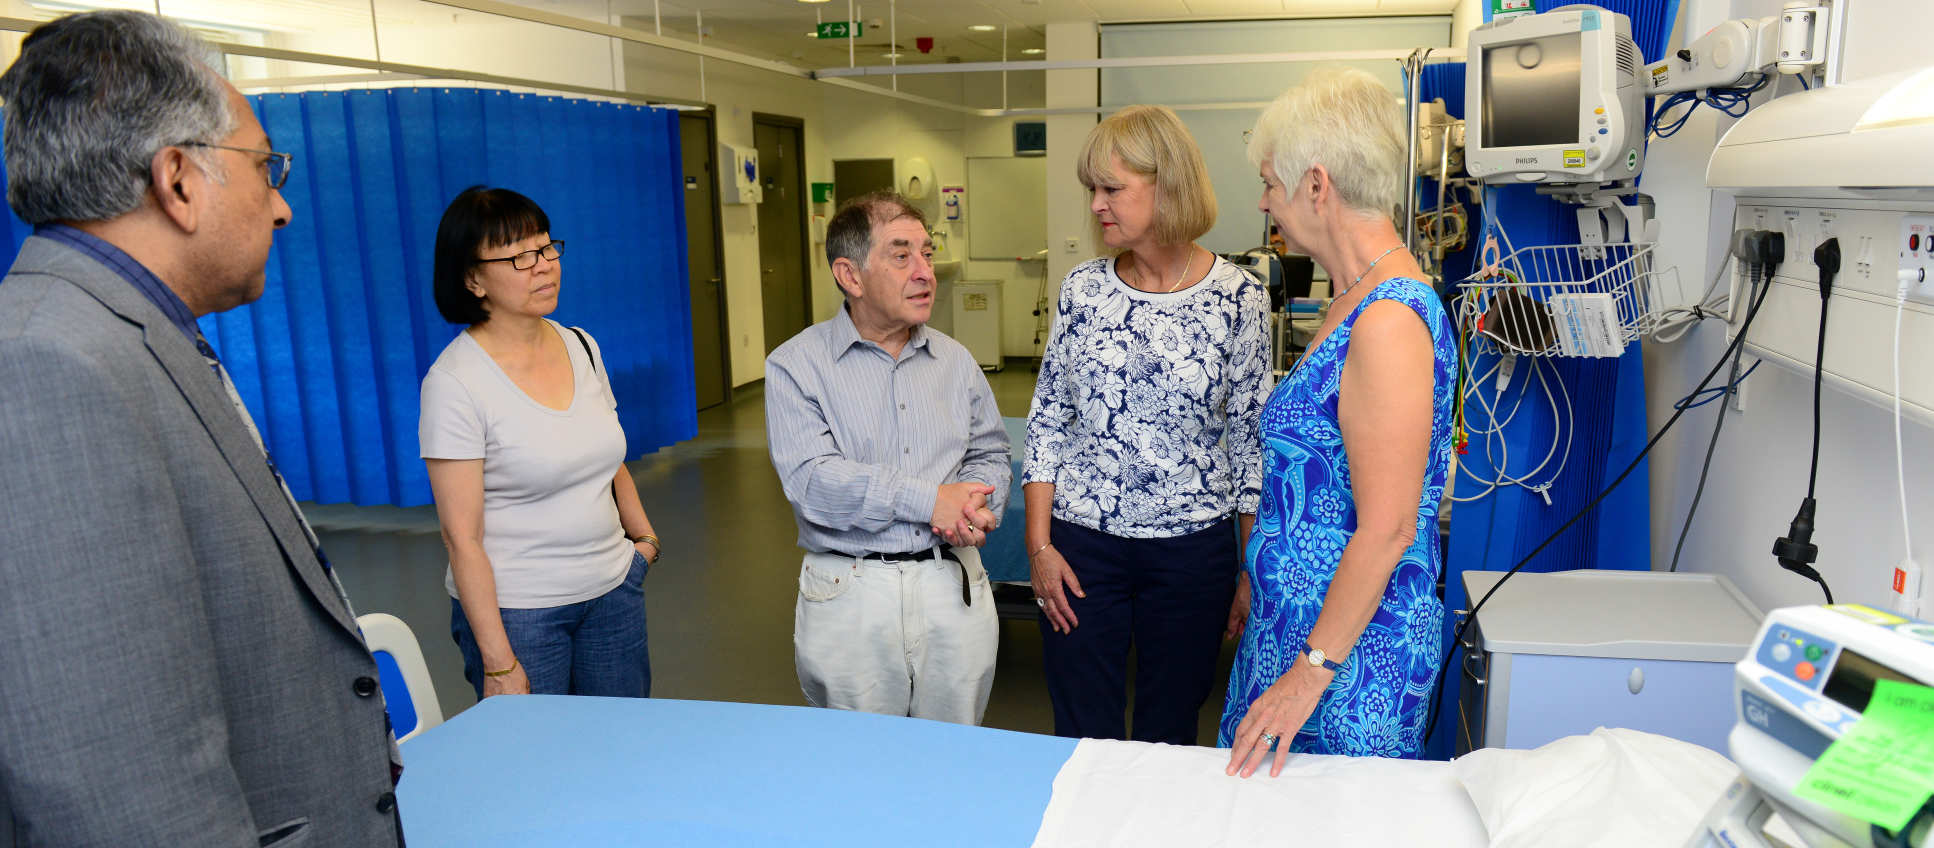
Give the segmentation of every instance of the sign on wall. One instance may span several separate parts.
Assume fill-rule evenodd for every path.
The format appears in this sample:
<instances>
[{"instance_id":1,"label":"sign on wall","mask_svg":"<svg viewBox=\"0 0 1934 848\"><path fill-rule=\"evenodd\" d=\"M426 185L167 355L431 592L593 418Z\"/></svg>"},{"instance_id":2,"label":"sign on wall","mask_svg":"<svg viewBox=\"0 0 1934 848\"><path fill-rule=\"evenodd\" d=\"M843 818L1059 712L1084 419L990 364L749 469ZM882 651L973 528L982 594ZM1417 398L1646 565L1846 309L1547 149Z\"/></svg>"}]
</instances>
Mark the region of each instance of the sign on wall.
<instances>
[{"instance_id":1,"label":"sign on wall","mask_svg":"<svg viewBox=\"0 0 1934 848\"><path fill-rule=\"evenodd\" d=\"M822 22L817 25L816 37L820 39L838 39L857 38L863 35L863 23L859 21L839 21L835 22Z\"/></svg>"}]
</instances>

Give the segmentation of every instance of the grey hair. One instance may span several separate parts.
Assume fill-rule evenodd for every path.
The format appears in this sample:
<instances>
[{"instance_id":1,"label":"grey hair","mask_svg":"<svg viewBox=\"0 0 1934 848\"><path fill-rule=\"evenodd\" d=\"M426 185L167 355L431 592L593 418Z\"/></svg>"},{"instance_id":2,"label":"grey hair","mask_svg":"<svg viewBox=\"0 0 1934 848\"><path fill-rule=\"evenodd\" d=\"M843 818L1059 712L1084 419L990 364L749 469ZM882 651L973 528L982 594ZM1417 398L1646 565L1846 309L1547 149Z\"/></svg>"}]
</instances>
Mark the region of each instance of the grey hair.
<instances>
[{"instance_id":1,"label":"grey hair","mask_svg":"<svg viewBox=\"0 0 1934 848\"><path fill-rule=\"evenodd\" d=\"M0 100L4 100L4 146L8 204L22 220L35 225L60 221L100 221L116 218L140 207L148 190L152 158L164 147L192 142L216 144L233 132L237 122L219 78L220 54L181 26L148 13L116 10L69 15L34 29L22 42L20 56L0 79ZM186 150L203 171L220 181L223 170L205 147Z\"/></svg>"},{"instance_id":2,"label":"grey hair","mask_svg":"<svg viewBox=\"0 0 1934 848\"><path fill-rule=\"evenodd\" d=\"M1248 160L1256 167L1269 160L1286 193L1292 193L1311 165L1325 167L1343 203L1363 217L1396 217L1407 175L1403 121L1394 95L1374 76L1362 70L1331 67L1312 72L1303 82L1285 91L1263 111L1255 124L1247 150Z\"/></svg>"},{"instance_id":3,"label":"grey hair","mask_svg":"<svg viewBox=\"0 0 1934 848\"><path fill-rule=\"evenodd\" d=\"M889 191L876 191L847 200L827 223L826 250L829 263L845 257L863 272L873 247L872 236L874 228L902 218L912 218L926 228L928 223L924 213L903 195Z\"/></svg>"}]
</instances>

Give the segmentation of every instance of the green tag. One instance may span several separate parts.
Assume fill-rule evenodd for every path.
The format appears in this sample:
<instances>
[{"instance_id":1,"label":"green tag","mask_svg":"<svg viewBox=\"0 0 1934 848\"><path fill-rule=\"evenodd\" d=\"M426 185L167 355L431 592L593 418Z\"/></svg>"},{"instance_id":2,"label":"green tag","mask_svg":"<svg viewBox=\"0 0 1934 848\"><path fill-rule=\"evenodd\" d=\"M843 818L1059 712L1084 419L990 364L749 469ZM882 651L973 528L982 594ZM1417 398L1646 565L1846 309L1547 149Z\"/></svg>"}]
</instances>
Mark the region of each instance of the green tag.
<instances>
[{"instance_id":1,"label":"green tag","mask_svg":"<svg viewBox=\"0 0 1934 848\"><path fill-rule=\"evenodd\" d=\"M1880 679L1861 718L1823 752L1795 789L1796 796L1898 833L1934 792L1934 688Z\"/></svg>"},{"instance_id":2,"label":"green tag","mask_svg":"<svg viewBox=\"0 0 1934 848\"><path fill-rule=\"evenodd\" d=\"M835 189L835 184L831 182L812 182L811 187L812 203L827 203L833 200Z\"/></svg>"},{"instance_id":3,"label":"green tag","mask_svg":"<svg viewBox=\"0 0 1934 848\"><path fill-rule=\"evenodd\" d=\"M1524 14L1531 14L1535 12L1533 0L1490 0L1492 20Z\"/></svg>"},{"instance_id":4,"label":"green tag","mask_svg":"<svg viewBox=\"0 0 1934 848\"><path fill-rule=\"evenodd\" d=\"M863 22L857 21L820 22L816 29L816 37L820 39L846 39L850 37L856 38L863 35Z\"/></svg>"}]
</instances>

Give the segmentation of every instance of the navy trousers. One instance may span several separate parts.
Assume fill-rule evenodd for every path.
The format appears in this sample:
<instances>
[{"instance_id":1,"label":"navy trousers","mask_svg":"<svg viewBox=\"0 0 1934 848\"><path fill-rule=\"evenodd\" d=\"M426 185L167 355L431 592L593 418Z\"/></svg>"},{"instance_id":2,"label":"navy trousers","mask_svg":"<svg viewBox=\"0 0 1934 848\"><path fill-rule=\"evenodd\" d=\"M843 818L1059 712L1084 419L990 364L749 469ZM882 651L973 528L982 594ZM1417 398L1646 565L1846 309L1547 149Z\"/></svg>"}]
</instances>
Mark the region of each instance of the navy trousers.
<instances>
[{"instance_id":1,"label":"navy trousers","mask_svg":"<svg viewBox=\"0 0 1934 848\"><path fill-rule=\"evenodd\" d=\"M1054 519L1049 537L1080 583L1087 597L1067 596L1079 624L1069 634L1055 634L1042 613L1038 622L1044 639L1045 665L1057 736L1077 738L1130 739L1125 723L1128 655L1132 644L1136 655L1133 740L1184 745L1197 744L1198 715L1210 692L1240 564L1233 517L1197 533L1165 539L1134 539L1119 537Z\"/></svg>"}]
</instances>

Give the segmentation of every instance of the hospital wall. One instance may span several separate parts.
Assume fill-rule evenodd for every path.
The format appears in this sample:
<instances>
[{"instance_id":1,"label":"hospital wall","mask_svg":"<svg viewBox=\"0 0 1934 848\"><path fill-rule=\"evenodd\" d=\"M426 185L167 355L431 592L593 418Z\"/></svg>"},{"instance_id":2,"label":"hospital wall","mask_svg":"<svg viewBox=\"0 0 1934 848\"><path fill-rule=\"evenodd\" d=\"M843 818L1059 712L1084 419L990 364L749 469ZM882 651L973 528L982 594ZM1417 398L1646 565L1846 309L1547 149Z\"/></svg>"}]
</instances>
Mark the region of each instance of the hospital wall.
<instances>
[{"instance_id":1,"label":"hospital wall","mask_svg":"<svg viewBox=\"0 0 1934 848\"><path fill-rule=\"evenodd\" d=\"M941 186L966 183L966 157L1012 155L1012 118L981 117L717 60L706 61L703 99L717 107L719 141L751 146L755 111L804 120L808 181L832 182L834 160L873 158L926 158ZM756 206L727 204L721 208L733 383L743 385L763 378L764 343ZM696 58L687 54L636 44L625 48L626 78L631 89L662 96L701 99ZM1005 280L1004 355L1023 356L1030 352L1034 272L1025 263L966 261L961 278ZM952 102L995 108L1000 102L999 75L912 75L899 78L900 91ZM830 318L842 300L824 260L823 245L812 245L813 319ZM940 223L936 197L922 203L935 227L943 233L945 248L936 258L966 260L972 239L966 225ZM1008 100L1016 108L1041 105L1041 74L1010 74ZM811 204L810 212L831 215L831 204ZM977 202L970 185L968 203Z\"/></svg>"},{"instance_id":2,"label":"hospital wall","mask_svg":"<svg viewBox=\"0 0 1934 848\"><path fill-rule=\"evenodd\" d=\"M270 47L335 56L375 60L389 62L486 73L500 76L544 80L571 85L610 88L623 81L613 74L615 51L611 39L583 32L421 2L383 2L375 5L376 25L373 33L366 10L314 7L302 24L253 36L245 30L242 38ZM231 60L231 75L238 79L260 76L324 75L356 72L348 68L255 59ZM544 10L604 23L606 4L587 0L562 0ZM252 4L242 0L226 7L228 16L240 15ZM180 14L169 10L169 0L163 0L163 14Z\"/></svg>"},{"instance_id":3,"label":"hospital wall","mask_svg":"<svg viewBox=\"0 0 1934 848\"><path fill-rule=\"evenodd\" d=\"M283 49L368 59L382 60L629 91L714 105L720 142L752 147L755 112L802 120L808 182L831 182L834 160L861 158L928 159L940 184L964 184L967 157L1012 155L1012 119L970 115L716 59L701 61L692 54L527 22L422 3L379 3L374 35L367 20L309 19L304 25L245 40ZM765 347L756 205L721 206L721 248L729 339L729 366L734 386L761 380ZM1007 281L1004 353L1019 357L1031 353L1032 305L1038 269L1025 263L972 261L964 265L962 278ZM1003 102L999 74L902 76L898 81L900 91L952 102L997 108ZM236 57L230 67L237 79L344 74L347 68ZM831 317L841 300L823 257L823 245L808 245L813 320ZM1018 109L1042 105L1042 75L1038 73L1009 73L1006 103ZM967 257L971 236L964 224L936 224L946 237L943 259ZM544 10L604 22L605 3L567 0ZM654 30L651 18L624 17L614 23L646 31ZM831 214L831 204L809 204L805 214ZM937 221L937 200L929 199L927 212ZM873 78L866 81L890 87L892 81ZM316 87L360 87L349 83Z\"/></svg>"},{"instance_id":4,"label":"hospital wall","mask_svg":"<svg viewBox=\"0 0 1934 848\"><path fill-rule=\"evenodd\" d=\"M1806 488L1812 423L1812 376L1767 362L1745 382L1742 411L1724 410L1728 417L1699 510L1681 557L1680 570L1726 575L1762 608L1818 603L1822 594L1815 584L1780 568L1770 552L1775 539L1785 534ZM1827 385L1823 399L1816 542L1820 551L1818 567L1839 601L1886 605L1893 567L1904 553L1897 497L1892 412ZM1679 134L1650 145L1642 188L1656 198L1662 225L1660 265L1676 267L1689 290L1702 291L1718 262L1731 227L1734 203L1728 194L1704 189L1705 167L1731 119L1703 109ZM1647 540L1632 539L1635 556L1644 544L1656 569L1667 569L1697 483L1717 403L1687 414L1657 446L1650 466L1654 521ZM1724 322L1706 321L1678 343L1646 345L1649 426L1656 431L1673 412L1672 402L1690 392L1728 343ZM1926 564L1934 555L1934 429L1910 418L1903 426L1907 490L1918 561ZM1781 4L1775 0L1684 0L1672 47L1730 17L1775 15ZM1863 41L1857 75L1871 75L1927 63L1925 55L1884 41ZM1857 4L1855 13L1877 21L1928 20L1922 0L1882 0ZM1924 613L1934 597L1923 588Z\"/></svg>"}]
</instances>

